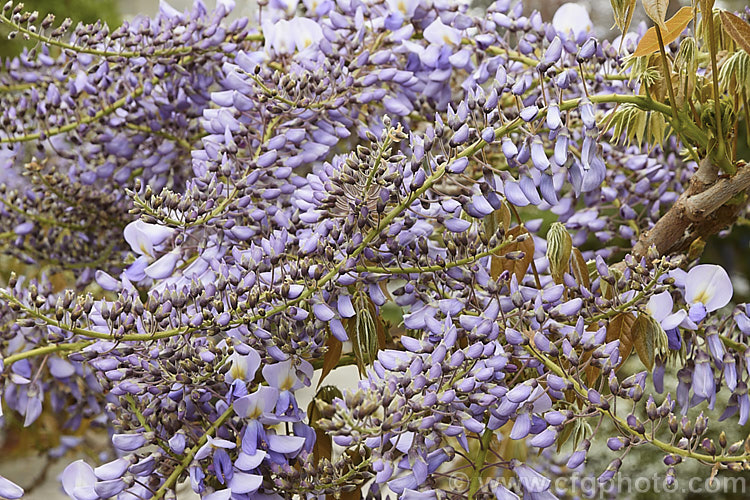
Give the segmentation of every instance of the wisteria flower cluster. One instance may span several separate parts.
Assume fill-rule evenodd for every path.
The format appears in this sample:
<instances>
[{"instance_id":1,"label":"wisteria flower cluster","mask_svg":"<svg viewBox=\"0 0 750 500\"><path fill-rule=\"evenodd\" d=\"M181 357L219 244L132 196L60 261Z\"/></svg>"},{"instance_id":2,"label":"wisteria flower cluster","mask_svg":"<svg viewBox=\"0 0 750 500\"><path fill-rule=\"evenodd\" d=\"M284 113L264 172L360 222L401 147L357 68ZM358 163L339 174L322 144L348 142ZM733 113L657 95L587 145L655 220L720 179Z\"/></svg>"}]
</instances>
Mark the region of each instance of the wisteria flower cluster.
<instances>
[{"instance_id":1,"label":"wisteria flower cluster","mask_svg":"<svg viewBox=\"0 0 750 500\"><path fill-rule=\"evenodd\" d=\"M671 483L681 462L698 461L717 474L750 468L750 437L739 435L750 414L750 306L735 300L731 278L721 266L698 262L706 240L748 216L749 165L740 157L749 144L750 9L735 14L698 0L666 19L667 0L642 1L653 26L630 27L635 2L612 0L614 18L623 35L612 42L595 39L585 7L566 3L550 21L516 1L500 0L480 11L464 2L435 0L274 0L259 2L257 19L229 19L234 1L220 0L212 12L199 0L183 13L163 2L155 19L139 17L118 27L59 23L10 0L2 9L0 22L29 47L0 70L0 245L14 269L0 293L0 420L6 431L32 432L47 414L61 433L44 451L56 460L81 447L88 428L106 431L112 445L97 458L70 462L60 477L63 492L75 500L173 498L182 484L206 499L339 498L569 498L591 492L554 487L552 479L577 473L610 484L637 446L663 454L663 476ZM355 365L360 380L347 388L325 384L332 370ZM23 478L0 478L0 499L21 498ZM610 466L586 465L588 453L597 446L611 449ZM729 424L719 436L707 412L716 409ZM299 395L308 386L316 390L311 402Z\"/></svg>"}]
</instances>

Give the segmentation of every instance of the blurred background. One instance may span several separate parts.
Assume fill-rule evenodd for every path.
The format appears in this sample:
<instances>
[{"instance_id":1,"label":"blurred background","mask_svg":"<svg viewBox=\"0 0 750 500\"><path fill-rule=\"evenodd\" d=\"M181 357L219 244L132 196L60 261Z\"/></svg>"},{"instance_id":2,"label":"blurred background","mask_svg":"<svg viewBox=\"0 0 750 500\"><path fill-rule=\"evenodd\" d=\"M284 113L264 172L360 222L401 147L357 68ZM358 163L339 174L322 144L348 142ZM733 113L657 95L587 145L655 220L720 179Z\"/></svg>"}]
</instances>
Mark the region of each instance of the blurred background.
<instances>
[{"instance_id":1,"label":"blurred background","mask_svg":"<svg viewBox=\"0 0 750 500\"><path fill-rule=\"evenodd\" d=\"M96 455L106 447L107 436L90 432L83 434L83 451L80 457L67 457L59 461L51 461L43 451L49 443L59 441L53 417L43 415L35 426L34 433L16 432L20 427L11 425L0 432L0 474L15 480L31 492L26 498L33 500L52 500L67 498L61 491L57 477L65 465L76 458L85 458L90 463L96 462ZM138 15L153 16L159 9L159 0L25 0L26 10L37 10L43 16L49 12L54 13L59 21L69 16L74 22L92 23L101 18L112 27ZM727 238L714 237L708 243L702 261L722 264L729 272L734 282L735 301L742 302L750 299L750 288L746 277L750 276L750 221L743 220L733 228L731 236ZM612 39L620 33L611 29L613 18L609 0L582 0L578 2L587 6L598 37ZM632 477L650 476L656 473L663 474L662 456L649 448L629 456L625 468ZM538 9L545 20L551 20L554 13L566 0L524 0L526 12ZM7 29L0 25L0 58L12 57L24 48L24 42L7 40ZM334 373L326 382L342 387L349 386L357 380L356 371L349 373L344 369ZM709 471L694 464L684 464L678 471L679 480L685 480L691 477L706 477ZM232 17L248 16L252 18L258 9L254 0L237 0L237 6ZM592 470L603 470L611 457L610 453L602 449L591 455ZM718 6L732 10L744 9L748 0L717 0ZM750 498L750 490L732 494L712 494L711 498ZM169 0L171 5L179 10L188 9L194 0ZM671 0L668 17L682 6L690 4L689 0ZM706 495L678 495L661 494L662 500L681 498L700 498ZM178 496L182 499L196 498L184 484ZM645 18L639 4L633 23L634 27ZM491 4L491 0L478 0L473 3L478 7ZM676 380L665 380L665 387L676 387ZM213 8L217 0L204 0L209 8ZM639 498L654 498L654 492L648 492Z\"/></svg>"}]
</instances>

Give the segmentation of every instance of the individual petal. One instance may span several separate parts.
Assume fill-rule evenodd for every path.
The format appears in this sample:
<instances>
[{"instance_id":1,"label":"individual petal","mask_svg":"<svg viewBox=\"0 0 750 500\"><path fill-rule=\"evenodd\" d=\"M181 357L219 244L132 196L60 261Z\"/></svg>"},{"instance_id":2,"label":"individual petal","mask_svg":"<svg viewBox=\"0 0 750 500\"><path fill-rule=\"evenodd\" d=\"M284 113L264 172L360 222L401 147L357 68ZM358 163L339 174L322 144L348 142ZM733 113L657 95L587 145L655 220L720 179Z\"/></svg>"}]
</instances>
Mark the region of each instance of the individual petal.
<instances>
[{"instance_id":1,"label":"individual petal","mask_svg":"<svg viewBox=\"0 0 750 500\"><path fill-rule=\"evenodd\" d=\"M229 500L232 495L232 491L229 489L221 489L207 495L203 496L201 500Z\"/></svg>"},{"instance_id":2,"label":"individual petal","mask_svg":"<svg viewBox=\"0 0 750 500\"><path fill-rule=\"evenodd\" d=\"M498 485L494 491L497 500L519 500L518 494L517 495L501 485Z\"/></svg>"},{"instance_id":3,"label":"individual petal","mask_svg":"<svg viewBox=\"0 0 750 500\"><path fill-rule=\"evenodd\" d=\"M94 473L99 480L112 480L121 478L132 462L124 458L119 458L115 460L102 465L94 469Z\"/></svg>"},{"instance_id":4,"label":"individual petal","mask_svg":"<svg viewBox=\"0 0 750 500\"><path fill-rule=\"evenodd\" d=\"M238 416L249 419L256 419L266 413L270 413L278 400L279 391L276 387L261 386L253 393L242 397L236 400L233 405L233 409ZM264 369L264 377L265 375L265 367Z\"/></svg>"},{"instance_id":5,"label":"individual petal","mask_svg":"<svg viewBox=\"0 0 750 500\"><path fill-rule=\"evenodd\" d=\"M234 494L244 494L253 493L259 489L262 483L263 477L259 475L251 474L243 472L235 471L229 482L230 491Z\"/></svg>"},{"instance_id":6,"label":"individual petal","mask_svg":"<svg viewBox=\"0 0 750 500\"><path fill-rule=\"evenodd\" d=\"M242 380L248 382L253 380L257 371L261 363L261 359L259 355L254 349L250 349L246 355L242 355L235 351L232 355L230 355L227 361L231 363L230 370L227 372L226 377L227 382L231 384L235 380Z\"/></svg>"},{"instance_id":7,"label":"individual petal","mask_svg":"<svg viewBox=\"0 0 750 500\"><path fill-rule=\"evenodd\" d=\"M339 315L343 318L350 318L355 316L356 312L353 305L351 300L351 296L342 294L338 296L337 304L337 308Z\"/></svg>"},{"instance_id":8,"label":"individual petal","mask_svg":"<svg viewBox=\"0 0 750 500\"><path fill-rule=\"evenodd\" d=\"M114 434L112 437L112 444L118 449L122 451L134 451L140 448L146 444L146 439L144 435L140 433L125 433L121 434Z\"/></svg>"},{"instance_id":9,"label":"individual petal","mask_svg":"<svg viewBox=\"0 0 750 500\"><path fill-rule=\"evenodd\" d=\"M297 436L283 435L268 434L267 438L269 449L275 452L283 454L297 454L301 449L305 442L304 437Z\"/></svg>"},{"instance_id":10,"label":"individual petal","mask_svg":"<svg viewBox=\"0 0 750 500\"><path fill-rule=\"evenodd\" d=\"M662 327L665 331L672 329L677 328L687 316L687 312L681 309L675 313L671 314L664 318L661 322Z\"/></svg>"},{"instance_id":11,"label":"individual petal","mask_svg":"<svg viewBox=\"0 0 750 500\"><path fill-rule=\"evenodd\" d=\"M458 45L461 40L461 35L460 31L443 23L438 16L423 32L424 39L431 43L439 46L448 45Z\"/></svg>"},{"instance_id":12,"label":"individual petal","mask_svg":"<svg viewBox=\"0 0 750 500\"><path fill-rule=\"evenodd\" d=\"M292 361L290 360L267 365L263 367L262 372L264 378L271 386L283 391L289 390L293 387L296 381L296 376L292 367Z\"/></svg>"},{"instance_id":13,"label":"individual petal","mask_svg":"<svg viewBox=\"0 0 750 500\"><path fill-rule=\"evenodd\" d=\"M313 306L313 312L317 319L321 321L327 322L335 317L335 313L327 304L323 303L318 303Z\"/></svg>"},{"instance_id":14,"label":"individual petal","mask_svg":"<svg viewBox=\"0 0 750 500\"><path fill-rule=\"evenodd\" d=\"M513 471L526 492L533 493L540 493L549 489L550 485L550 480L546 478L527 465L523 464L516 460L513 460L511 464Z\"/></svg>"},{"instance_id":15,"label":"individual petal","mask_svg":"<svg viewBox=\"0 0 750 500\"><path fill-rule=\"evenodd\" d=\"M707 312L711 312L725 306L731 300L733 293L733 289L731 281L726 271L720 265L704 264L693 268L688 272L685 284L685 298L688 303L693 304L697 302L703 303Z\"/></svg>"},{"instance_id":16,"label":"individual petal","mask_svg":"<svg viewBox=\"0 0 750 500\"><path fill-rule=\"evenodd\" d=\"M174 250L164 255L147 267L144 271L147 276L153 279L164 279L172 275L178 262L181 257L179 250Z\"/></svg>"},{"instance_id":17,"label":"individual petal","mask_svg":"<svg viewBox=\"0 0 750 500\"><path fill-rule=\"evenodd\" d=\"M20 498L24 495L24 490L19 486L11 481L7 479L0 475L0 498L2 498L10 500L14 500Z\"/></svg>"},{"instance_id":18,"label":"individual petal","mask_svg":"<svg viewBox=\"0 0 750 500\"><path fill-rule=\"evenodd\" d=\"M75 368L73 364L66 360L62 359L58 357L51 357L48 359L48 363L50 370L50 372L55 378L62 379L69 377L75 374Z\"/></svg>"},{"instance_id":19,"label":"individual petal","mask_svg":"<svg viewBox=\"0 0 750 500\"><path fill-rule=\"evenodd\" d=\"M134 252L140 255L146 255L153 256L153 247L162 243L173 234L175 230L170 228L154 224L148 224L139 219L131 223L126 226L123 233L126 241Z\"/></svg>"},{"instance_id":20,"label":"individual petal","mask_svg":"<svg viewBox=\"0 0 750 500\"><path fill-rule=\"evenodd\" d=\"M92 467L82 460L77 460L66 467L61 475L61 480L63 489L68 495L76 500L96 500L100 496L95 492L94 486L97 481Z\"/></svg>"},{"instance_id":21,"label":"individual petal","mask_svg":"<svg viewBox=\"0 0 750 500\"><path fill-rule=\"evenodd\" d=\"M102 481L95 483L94 488L95 493L101 498L109 498L113 497L117 495L121 492L127 487L127 483L122 479L115 479L113 480Z\"/></svg>"},{"instance_id":22,"label":"individual petal","mask_svg":"<svg viewBox=\"0 0 750 500\"><path fill-rule=\"evenodd\" d=\"M239 470L244 471L249 471L259 467L263 460L267 455L266 451L260 450L256 450L254 454L249 454L244 452L240 452L236 461L235 460L235 465Z\"/></svg>"},{"instance_id":23,"label":"individual petal","mask_svg":"<svg viewBox=\"0 0 750 500\"><path fill-rule=\"evenodd\" d=\"M103 289L108 291L112 291L119 290L122 286L120 282L107 273L101 270L97 270L95 274L95 279L97 283Z\"/></svg>"},{"instance_id":24,"label":"individual petal","mask_svg":"<svg viewBox=\"0 0 750 500\"><path fill-rule=\"evenodd\" d=\"M451 218L444 221L444 224L447 229L452 232L459 233L463 232L467 230L471 227L471 222L463 219L455 218Z\"/></svg>"},{"instance_id":25,"label":"individual petal","mask_svg":"<svg viewBox=\"0 0 750 500\"><path fill-rule=\"evenodd\" d=\"M580 4L571 2L564 4L558 8L553 17L552 24L559 36L566 40L571 39L576 41L594 28L586 8Z\"/></svg>"},{"instance_id":26,"label":"individual petal","mask_svg":"<svg viewBox=\"0 0 750 500\"><path fill-rule=\"evenodd\" d=\"M671 294L667 291L651 296L646 306L647 312L655 319L660 322L664 320L672 312L673 302Z\"/></svg>"},{"instance_id":27,"label":"individual petal","mask_svg":"<svg viewBox=\"0 0 750 500\"><path fill-rule=\"evenodd\" d=\"M543 448L550 447L555 441L557 436L557 432L553 427L548 427L543 431L532 438L529 442L532 446Z\"/></svg>"}]
</instances>

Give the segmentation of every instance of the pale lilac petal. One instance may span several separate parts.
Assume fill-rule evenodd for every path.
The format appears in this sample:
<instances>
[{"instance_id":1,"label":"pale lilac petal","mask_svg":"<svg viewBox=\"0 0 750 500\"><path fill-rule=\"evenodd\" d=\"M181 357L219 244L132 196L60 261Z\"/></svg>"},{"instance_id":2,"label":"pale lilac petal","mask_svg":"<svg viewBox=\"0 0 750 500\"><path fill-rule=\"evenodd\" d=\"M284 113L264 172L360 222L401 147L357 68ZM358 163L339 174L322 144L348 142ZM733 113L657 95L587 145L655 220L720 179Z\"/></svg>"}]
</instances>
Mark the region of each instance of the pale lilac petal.
<instances>
[{"instance_id":1,"label":"pale lilac petal","mask_svg":"<svg viewBox=\"0 0 750 500\"><path fill-rule=\"evenodd\" d=\"M687 316L687 312L683 310L680 310L675 313L671 314L665 318L661 322L662 327L665 331L672 329L677 328Z\"/></svg>"},{"instance_id":2,"label":"pale lilac petal","mask_svg":"<svg viewBox=\"0 0 750 500\"><path fill-rule=\"evenodd\" d=\"M48 364L50 369L50 373L55 377L59 379L67 378L75 374L75 368L73 364L69 362L58 357L50 357L48 360Z\"/></svg>"},{"instance_id":3,"label":"pale lilac petal","mask_svg":"<svg viewBox=\"0 0 750 500\"><path fill-rule=\"evenodd\" d=\"M731 281L727 273L721 266L709 264L703 264L695 267L688 272L685 285L686 291L685 296L687 303L693 303L700 302L704 304L707 312L712 312L728 304L732 297L733 293L733 289Z\"/></svg>"},{"instance_id":4,"label":"pale lilac petal","mask_svg":"<svg viewBox=\"0 0 750 500\"><path fill-rule=\"evenodd\" d=\"M550 480L546 478L527 465L521 464L513 466L513 471L526 492L535 493L540 493L549 489L550 485Z\"/></svg>"},{"instance_id":5,"label":"pale lilac petal","mask_svg":"<svg viewBox=\"0 0 750 500\"><path fill-rule=\"evenodd\" d=\"M110 498L118 494L124 490L127 486L124 480L120 479L114 479L95 483L94 488L95 493L101 498Z\"/></svg>"},{"instance_id":6,"label":"pale lilac petal","mask_svg":"<svg viewBox=\"0 0 750 500\"><path fill-rule=\"evenodd\" d=\"M297 384L297 378L291 360L280 362L264 366L262 370L263 377L271 386L283 391L292 389Z\"/></svg>"},{"instance_id":7,"label":"pale lilac petal","mask_svg":"<svg viewBox=\"0 0 750 500\"><path fill-rule=\"evenodd\" d=\"M553 17L552 24L559 36L565 40L569 39L576 40L594 29L586 7L579 4L570 2L562 5L555 13Z\"/></svg>"},{"instance_id":8,"label":"pale lilac petal","mask_svg":"<svg viewBox=\"0 0 750 500\"><path fill-rule=\"evenodd\" d=\"M341 317L345 318L349 318L354 317L356 313L349 295L345 295L341 294L343 295L339 295L337 302L337 309Z\"/></svg>"},{"instance_id":9,"label":"pale lilac petal","mask_svg":"<svg viewBox=\"0 0 750 500\"><path fill-rule=\"evenodd\" d=\"M95 274L95 279L97 283L103 289L108 291L112 291L117 290L121 288L121 283L117 280L107 273L101 270L97 270Z\"/></svg>"},{"instance_id":10,"label":"pale lilac petal","mask_svg":"<svg viewBox=\"0 0 750 500\"><path fill-rule=\"evenodd\" d=\"M149 277L153 279L163 279L172 275L177 264L181 257L180 253L175 250L164 255L146 268L144 272Z\"/></svg>"},{"instance_id":11,"label":"pale lilac petal","mask_svg":"<svg viewBox=\"0 0 750 500\"><path fill-rule=\"evenodd\" d=\"M267 454L264 450L257 450L254 454L250 455L250 454L244 452L240 452L236 461L235 462L235 466L239 469L243 471L247 471L252 470L258 467L263 461Z\"/></svg>"},{"instance_id":12,"label":"pale lilac petal","mask_svg":"<svg viewBox=\"0 0 750 500\"><path fill-rule=\"evenodd\" d=\"M327 304L323 303L318 303L313 306L313 311L316 317L321 321L327 322L335 317L335 313Z\"/></svg>"},{"instance_id":13,"label":"pale lilac petal","mask_svg":"<svg viewBox=\"0 0 750 500\"><path fill-rule=\"evenodd\" d=\"M460 31L444 24L438 16L427 28L425 28L423 33L424 39L433 44L440 45L458 45L461 40L461 35Z\"/></svg>"},{"instance_id":14,"label":"pale lilac petal","mask_svg":"<svg viewBox=\"0 0 750 500\"><path fill-rule=\"evenodd\" d=\"M24 495L24 490L22 488L11 481L1 476L0 477L0 497L10 500L14 500L20 498Z\"/></svg>"},{"instance_id":15,"label":"pale lilac petal","mask_svg":"<svg viewBox=\"0 0 750 500\"><path fill-rule=\"evenodd\" d=\"M667 291L651 296L648 302L646 308L650 315L659 322L663 321L672 312L673 304L673 300L671 294Z\"/></svg>"},{"instance_id":16,"label":"pale lilac petal","mask_svg":"<svg viewBox=\"0 0 750 500\"><path fill-rule=\"evenodd\" d=\"M301 450L305 442L304 437L296 436L268 434L267 437L269 449L275 452L285 454L295 454Z\"/></svg>"},{"instance_id":17,"label":"pale lilac petal","mask_svg":"<svg viewBox=\"0 0 750 500\"><path fill-rule=\"evenodd\" d=\"M66 467L61 476L61 480L63 489L68 495L76 500L96 500L100 496L94 491L94 486L97 481L92 467L82 460L77 460Z\"/></svg>"},{"instance_id":18,"label":"pale lilac petal","mask_svg":"<svg viewBox=\"0 0 750 500\"><path fill-rule=\"evenodd\" d=\"M230 489L221 489L223 490L218 490L211 493L202 497L202 500L228 500L231 498L232 492Z\"/></svg>"},{"instance_id":19,"label":"pale lilac petal","mask_svg":"<svg viewBox=\"0 0 750 500\"><path fill-rule=\"evenodd\" d=\"M452 218L444 221L445 226L449 231L459 233L465 231L471 227L471 222L463 219L456 218Z\"/></svg>"},{"instance_id":20,"label":"pale lilac petal","mask_svg":"<svg viewBox=\"0 0 750 500\"><path fill-rule=\"evenodd\" d=\"M258 368L260 367L261 359L258 353L253 348L246 355L242 355L235 351L229 358L227 362L231 362L231 367L226 376L227 383L231 383L235 380L252 381Z\"/></svg>"},{"instance_id":21,"label":"pale lilac petal","mask_svg":"<svg viewBox=\"0 0 750 500\"><path fill-rule=\"evenodd\" d=\"M158 225L145 223L139 219L127 225L124 230L124 238L134 252L140 255L149 255L153 256L153 247L162 243L174 233L174 229Z\"/></svg>"},{"instance_id":22,"label":"pale lilac petal","mask_svg":"<svg viewBox=\"0 0 750 500\"><path fill-rule=\"evenodd\" d=\"M333 336L337 339L342 342L349 340L347 332L342 323L340 319L334 319L329 322L329 327Z\"/></svg>"},{"instance_id":23,"label":"pale lilac petal","mask_svg":"<svg viewBox=\"0 0 750 500\"><path fill-rule=\"evenodd\" d=\"M506 181L504 184L504 193L509 202L516 206L521 207L529 205L529 201L524 194L520 187L518 183L514 181Z\"/></svg>"},{"instance_id":24,"label":"pale lilac petal","mask_svg":"<svg viewBox=\"0 0 750 500\"><path fill-rule=\"evenodd\" d=\"M243 472L235 471L232 477L229 481L229 486L233 494L243 494L252 493L258 490L262 483L263 477L259 475L251 474Z\"/></svg>"},{"instance_id":25,"label":"pale lilac petal","mask_svg":"<svg viewBox=\"0 0 750 500\"><path fill-rule=\"evenodd\" d=\"M278 398L279 391L276 387L261 386L253 393L242 397L236 400L233 405L233 409L237 415L243 418L256 419L265 413L271 412Z\"/></svg>"},{"instance_id":26,"label":"pale lilac petal","mask_svg":"<svg viewBox=\"0 0 750 500\"><path fill-rule=\"evenodd\" d=\"M112 444L118 449L124 451L135 451L147 443L144 435L137 433L132 433L128 434L122 433L124 434L114 434L112 437Z\"/></svg>"},{"instance_id":27,"label":"pale lilac petal","mask_svg":"<svg viewBox=\"0 0 750 500\"><path fill-rule=\"evenodd\" d=\"M99 480L111 480L120 478L131 464L130 461L124 458L120 458L102 465L94 469L94 473Z\"/></svg>"}]
</instances>

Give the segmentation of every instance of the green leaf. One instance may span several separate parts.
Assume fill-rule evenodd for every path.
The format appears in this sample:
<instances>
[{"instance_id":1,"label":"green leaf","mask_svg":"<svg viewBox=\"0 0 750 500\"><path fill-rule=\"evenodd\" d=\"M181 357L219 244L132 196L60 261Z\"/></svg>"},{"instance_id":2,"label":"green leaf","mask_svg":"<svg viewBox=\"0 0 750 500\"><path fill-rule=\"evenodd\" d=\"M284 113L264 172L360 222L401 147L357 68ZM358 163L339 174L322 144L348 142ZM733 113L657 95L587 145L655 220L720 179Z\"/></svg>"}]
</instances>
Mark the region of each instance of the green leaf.
<instances>
[{"instance_id":1,"label":"green leaf","mask_svg":"<svg viewBox=\"0 0 750 500\"><path fill-rule=\"evenodd\" d=\"M663 32L667 32L667 28L665 21L669 0L642 0L643 7L648 17L657 25L658 25Z\"/></svg>"},{"instance_id":2,"label":"green leaf","mask_svg":"<svg viewBox=\"0 0 750 500\"><path fill-rule=\"evenodd\" d=\"M379 350L385 348L386 342L385 328L382 321L376 310L374 303L367 297L360 295L356 303L357 313L355 317L344 320L344 326L352 342L352 349L360 374L364 375L367 367L375 361Z\"/></svg>"},{"instance_id":3,"label":"green leaf","mask_svg":"<svg viewBox=\"0 0 750 500\"><path fill-rule=\"evenodd\" d=\"M572 248L572 239L564 225L558 222L554 222L551 226L547 234L547 247L546 254L549 261L551 275L557 284L562 284L564 274L568 271Z\"/></svg>"},{"instance_id":4,"label":"green leaf","mask_svg":"<svg viewBox=\"0 0 750 500\"><path fill-rule=\"evenodd\" d=\"M613 9L614 18L616 27L624 34L628 32L631 23L637 0L611 0L611 5ZM624 38L622 36L621 43Z\"/></svg>"}]
</instances>

